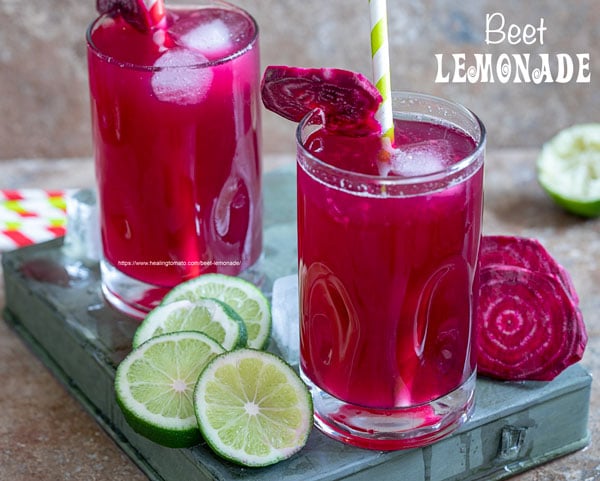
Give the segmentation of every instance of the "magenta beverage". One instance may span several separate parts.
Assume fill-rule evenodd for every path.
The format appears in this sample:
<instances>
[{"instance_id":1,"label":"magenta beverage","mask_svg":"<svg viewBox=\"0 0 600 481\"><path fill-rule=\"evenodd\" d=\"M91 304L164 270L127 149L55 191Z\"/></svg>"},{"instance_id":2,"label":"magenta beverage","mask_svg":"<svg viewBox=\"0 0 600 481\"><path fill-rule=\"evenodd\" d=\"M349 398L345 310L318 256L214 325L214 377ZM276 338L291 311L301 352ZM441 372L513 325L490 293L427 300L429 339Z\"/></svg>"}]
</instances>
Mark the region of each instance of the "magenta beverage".
<instances>
[{"instance_id":1,"label":"magenta beverage","mask_svg":"<svg viewBox=\"0 0 600 481\"><path fill-rule=\"evenodd\" d=\"M222 1L198 6L167 6L166 29L156 28L143 32L131 25L120 15L99 17L90 27L87 35L93 135L99 196L104 259L102 263L103 290L108 300L122 311L140 317L158 303L169 289L181 282L204 273L213 272L236 275L254 265L262 251L262 230L259 92L259 54L257 25L247 13Z\"/></svg>"},{"instance_id":2,"label":"magenta beverage","mask_svg":"<svg viewBox=\"0 0 600 481\"><path fill-rule=\"evenodd\" d=\"M481 231L483 164L485 137L483 126L471 112L453 103L425 95L396 93L394 99L396 153L390 158L382 154L379 135L356 137L334 135L321 125L318 114L310 114L298 129L298 242L301 321L301 372L313 391L317 427L336 439L366 448L389 450L426 445L445 435L465 421L472 408L476 366L474 320L478 289L478 254Z\"/></svg>"}]
</instances>

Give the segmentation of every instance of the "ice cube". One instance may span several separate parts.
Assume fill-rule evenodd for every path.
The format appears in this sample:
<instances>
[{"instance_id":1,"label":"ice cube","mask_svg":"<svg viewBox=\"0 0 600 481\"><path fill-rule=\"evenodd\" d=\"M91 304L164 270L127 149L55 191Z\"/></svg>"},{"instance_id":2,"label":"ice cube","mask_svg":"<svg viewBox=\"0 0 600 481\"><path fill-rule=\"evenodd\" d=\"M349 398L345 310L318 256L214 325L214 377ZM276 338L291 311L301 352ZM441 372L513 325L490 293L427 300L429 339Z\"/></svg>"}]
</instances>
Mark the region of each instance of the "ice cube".
<instances>
[{"instance_id":1,"label":"ice cube","mask_svg":"<svg viewBox=\"0 0 600 481\"><path fill-rule=\"evenodd\" d=\"M299 365L299 310L298 287L298 275L288 275L290 276L280 277L274 281L272 293L272 307L273 337L279 350L286 361L292 365Z\"/></svg>"},{"instance_id":2,"label":"ice cube","mask_svg":"<svg viewBox=\"0 0 600 481\"><path fill-rule=\"evenodd\" d=\"M208 23L203 24L192 29L180 37L180 41L184 46L198 50L209 57L222 56L226 55L232 49L233 45L231 38L231 33L228 27L224 21L220 19L216 19Z\"/></svg>"},{"instance_id":3,"label":"ice cube","mask_svg":"<svg viewBox=\"0 0 600 481\"><path fill-rule=\"evenodd\" d=\"M199 52L177 47L168 50L158 58L154 65L157 69L153 74L151 82L153 91L159 100L183 105L196 104L205 99L210 88L213 78L213 71L209 68L191 68L205 63L209 60Z\"/></svg>"},{"instance_id":4,"label":"ice cube","mask_svg":"<svg viewBox=\"0 0 600 481\"><path fill-rule=\"evenodd\" d=\"M101 240L98 208L96 200L96 193L91 189L81 189L68 196L66 200L67 208L67 224L63 247L64 254L71 259L80 261L86 264L93 264L99 261L101 254Z\"/></svg>"},{"instance_id":5,"label":"ice cube","mask_svg":"<svg viewBox=\"0 0 600 481\"><path fill-rule=\"evenodd\" d=\"M451 162L453 155L452 143L444 139L434 139L401 146L395 150L391 160L391 173L405 177L411 177L429 174L443 170Z\"/></svg>"}]
</instances>

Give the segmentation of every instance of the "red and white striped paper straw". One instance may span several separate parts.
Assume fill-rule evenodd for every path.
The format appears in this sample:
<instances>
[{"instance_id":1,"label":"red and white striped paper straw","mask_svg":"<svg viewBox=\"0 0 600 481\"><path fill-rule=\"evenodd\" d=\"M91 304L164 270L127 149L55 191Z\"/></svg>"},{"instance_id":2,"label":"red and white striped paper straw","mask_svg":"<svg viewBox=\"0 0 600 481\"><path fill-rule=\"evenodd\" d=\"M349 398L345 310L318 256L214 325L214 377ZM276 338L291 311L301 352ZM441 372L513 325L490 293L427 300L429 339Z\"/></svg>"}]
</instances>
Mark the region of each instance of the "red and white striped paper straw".
<instances>
[{"instance_id":1,"label":"red and white striped paper straw","mask_svg":"<svg viewBox=\"0 0 600 481\"><path fill-rule=\"evenodd\" d=\"M137 0L138 4L146 19L147 23L149 27L157 27L164 28L166 21L166 11L163 0Z\"/></svg>"},{"instance_id":2,"label":"red and white striped paper straw","mask_svg":"<svg viewBox=\"0 0 600 481\"><path fill-rule=\"evenodd\" d=\"M0 252L26 246L34 243L41 242L65 235L66 231L66 203L65 198L71 191L69 190L14 189L10 190L0 190Z\"/></svg>"}]
</instances>

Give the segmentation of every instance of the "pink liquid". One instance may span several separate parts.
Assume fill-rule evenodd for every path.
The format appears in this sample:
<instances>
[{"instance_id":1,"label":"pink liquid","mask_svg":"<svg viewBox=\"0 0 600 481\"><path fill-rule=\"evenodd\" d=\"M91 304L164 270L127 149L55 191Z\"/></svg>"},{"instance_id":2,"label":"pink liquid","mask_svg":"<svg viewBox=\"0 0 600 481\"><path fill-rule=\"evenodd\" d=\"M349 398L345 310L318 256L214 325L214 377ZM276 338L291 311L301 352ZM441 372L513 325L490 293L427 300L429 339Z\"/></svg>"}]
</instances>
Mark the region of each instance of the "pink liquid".
<instances>
[{"instance_id":1,"label":"pink liquid","mask_svg":"<svg viewBox=\"0 0 600 481\"><path fill-rule=\"evenodd\" d=\"M146 283L167 288L206 272L236 274L254 264L262 249L262 218L259 149L260 118L258 101L259 57L256 26L250 18L234 10L216 7L197 8L168 8L168 31L141 33L119 17L100 17L88 32L88 60L97 179L100 199L102 236L105 259L127 276Z\"/></svg>"},{"instance_id":2,"label":"pink liquid","mask_svg":"<svg viewBox=\"0 0 600 481\"><path fill-rule=\"evenodd\" d=\"M439 192L398 198L356 194L318 182L300 166L298 170L298 214L301 321L301 369L312 383L341 401L369 408L396 408L428 403L455 390L471 376L475 369L474 334L471 322L478 289L476 271L482 211L481 195L483 171L481 167L471 176ZM330 136L322 129L307 140L305 148L327 164L355 172L378 175L381 165L377 160L381 142L376 136L355 138ZM427 122L395 120L396 147L411 150L410 145L433 139L443 145L444 165L452 164L475 151L475 141L461 131ZM378 449L398 448L391 442L389 446L377 444ZM416 154L409 162L420 162ZM346 415L339 411L340 423Z\"/></svg>"}]
</instances>

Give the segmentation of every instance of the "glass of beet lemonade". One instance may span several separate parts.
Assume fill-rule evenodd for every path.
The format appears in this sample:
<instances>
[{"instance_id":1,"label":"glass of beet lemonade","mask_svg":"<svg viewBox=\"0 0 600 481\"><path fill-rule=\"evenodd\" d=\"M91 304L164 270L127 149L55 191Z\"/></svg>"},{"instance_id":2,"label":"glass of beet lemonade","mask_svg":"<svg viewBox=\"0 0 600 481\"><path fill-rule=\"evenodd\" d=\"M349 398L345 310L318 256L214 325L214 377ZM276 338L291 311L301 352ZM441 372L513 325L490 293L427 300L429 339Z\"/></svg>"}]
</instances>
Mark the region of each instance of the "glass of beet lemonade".
<instances>
[{"instance_id":1,"label":"glass of beet lemonade","mask_svg":"<svg viewBox=\"0 0 600 481\"><path fill-rule=\"evenodd\" d=\"M262 216L260 174L259 53L257 24L248 13L225 2L208 1L200 5L167 6L161 27L140 26L118 10L103 14L91 24L87 32L88 60L93 134L103 247L102 273L103 291L110 303L129 314L140 318L159 302L167 291L178 283L203 273L214 272L237 275L254 265L262 251Z\"/></svg>"},{"instance_id":2,"label":"glass of beet lemonade","mask_svg":"<svg viewBox=\"0 0 600 481\"><path fill-rule=\"evenodd\" d=\"M472 409L476 366L474 320L478 289L477 269L482 217L482 192L485 130L478 118L464 107L442 99L417 93L393 93L395 152L382 152L380 134L354 136L329 130L316 110L302 120L297 131L298 234L301 328L301 373L313 391L317 427L332 437L360 447L384 450L407 448L428 444L450 433L466 420Z\"/></svg>"}]
</instances>

